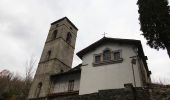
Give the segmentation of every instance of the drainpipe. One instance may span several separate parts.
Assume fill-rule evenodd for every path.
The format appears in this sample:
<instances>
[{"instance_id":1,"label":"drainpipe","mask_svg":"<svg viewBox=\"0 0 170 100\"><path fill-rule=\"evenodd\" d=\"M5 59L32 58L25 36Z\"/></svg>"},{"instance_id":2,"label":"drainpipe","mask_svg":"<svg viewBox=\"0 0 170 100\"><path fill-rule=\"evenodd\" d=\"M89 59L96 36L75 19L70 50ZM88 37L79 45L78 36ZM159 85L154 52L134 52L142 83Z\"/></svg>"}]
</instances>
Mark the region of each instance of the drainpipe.
<instances>
[{"instance_id":1,"label":"drainpipe","mask_svg":"<svg viewBox=\"0 0 170 100\"><path fill-rule=\"evenodd\" d=\"M132 65L136 65L136 61L135 57L137 56L134 56L129 58L133 58L131 60L132 66L133 78L134 83L134 87L136 87L136 82L134 70L134 66Z\"/></svg>"}]
</instances>

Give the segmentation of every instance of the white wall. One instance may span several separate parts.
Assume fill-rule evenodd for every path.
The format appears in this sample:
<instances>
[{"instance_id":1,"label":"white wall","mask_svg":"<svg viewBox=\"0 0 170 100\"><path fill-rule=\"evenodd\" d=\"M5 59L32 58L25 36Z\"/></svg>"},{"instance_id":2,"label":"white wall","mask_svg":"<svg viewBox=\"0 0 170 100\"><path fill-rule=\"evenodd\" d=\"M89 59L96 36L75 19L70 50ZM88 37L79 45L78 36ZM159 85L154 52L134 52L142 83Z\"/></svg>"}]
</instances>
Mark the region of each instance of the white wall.
<instances>
[{"instance_id":1,"label":"white wall","mask_svg":"<svg viewBox=\"0 0 170 100\"><path fill-rule=\"evenodd\" d=\"M74 80L74 91L78 91L79 90L80 78L80 73L75 73L77 74L71 74L62 76L58 78L57 77L54 85L53 92L54 93L68 92L68 86L69 80Z\"/></svg>"},{"instance_id":2,"label":"white wall","mask_svg":"<svg viewBox=\"0 0 170 100\"><path fill-rule=\"evenodd\" d=\"M123 88L125 83L130 83L134 84L133 74L132 69L131 58L128 57L135 56L138 54L135 51L135 46L129 45L123 45L117 44L111 43L113 44L108 44L97 48L91 52L83 56L82 61L83 61L83 65L87 65L82 67L80 85L79 95L93 93L95 92L98 92L98 90L111 89L119 88ZM123 61L122 63L108 64L109 65L95 66L94 68L93 64L94 58L94 54L97 54L102 53L105 48L110 48L112 51L117 50L122 50L122 55ZM136 83L137 88L142 86L141 77L139 73L139 64L135 64L134 67Z\"/></svg>"}]
</instances>

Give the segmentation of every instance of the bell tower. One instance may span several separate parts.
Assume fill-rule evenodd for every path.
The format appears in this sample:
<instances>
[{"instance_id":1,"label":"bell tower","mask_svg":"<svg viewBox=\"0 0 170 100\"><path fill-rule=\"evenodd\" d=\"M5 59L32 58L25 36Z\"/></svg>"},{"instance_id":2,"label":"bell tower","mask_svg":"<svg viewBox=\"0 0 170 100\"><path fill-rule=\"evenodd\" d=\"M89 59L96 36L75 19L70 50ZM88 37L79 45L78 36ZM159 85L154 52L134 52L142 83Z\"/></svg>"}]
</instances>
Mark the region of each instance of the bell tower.
<instances>
[{"instance_id":1,"label":"bell tower","mask_svg":"<svg viewBox=\"0 0 170 100\"><path fill-rule=\"evenodd\" d=\"M50 76L55 74L67 71L70 69L71 69L75 45L77 34L78 28L77 30L76 26L66 17L63 18L58 20L52 23L46 40L42 54L40 59L36 73L31 87L29 93L28 99L36 98L45 97L49 94L50 90Z\"/></svg>"}]
</instances>

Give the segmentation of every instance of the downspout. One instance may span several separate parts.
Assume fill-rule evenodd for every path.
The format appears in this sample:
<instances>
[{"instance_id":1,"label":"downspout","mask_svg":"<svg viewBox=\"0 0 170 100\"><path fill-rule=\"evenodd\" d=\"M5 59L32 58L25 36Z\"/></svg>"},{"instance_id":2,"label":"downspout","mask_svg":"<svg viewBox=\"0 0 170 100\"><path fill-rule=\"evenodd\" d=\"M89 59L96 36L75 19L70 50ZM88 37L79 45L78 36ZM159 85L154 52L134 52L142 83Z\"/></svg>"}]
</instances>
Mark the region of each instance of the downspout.
<instances>
[{"instance_id":1,"label":"downspout","mask_svg":"<svg viewBox=\"0 0 170 100\"><path fill-rule=\"evenodd\" d=\"M133 57L129 57L132 58L131 61L132 67L131 65L132 69L133 79L134 83L133 81L134 84L134 87L136 87L136 80L135 75L134 66L132 66L136 64L136 58L135 60L136 56L131 56Z\"/></svg>"}]
</instances>

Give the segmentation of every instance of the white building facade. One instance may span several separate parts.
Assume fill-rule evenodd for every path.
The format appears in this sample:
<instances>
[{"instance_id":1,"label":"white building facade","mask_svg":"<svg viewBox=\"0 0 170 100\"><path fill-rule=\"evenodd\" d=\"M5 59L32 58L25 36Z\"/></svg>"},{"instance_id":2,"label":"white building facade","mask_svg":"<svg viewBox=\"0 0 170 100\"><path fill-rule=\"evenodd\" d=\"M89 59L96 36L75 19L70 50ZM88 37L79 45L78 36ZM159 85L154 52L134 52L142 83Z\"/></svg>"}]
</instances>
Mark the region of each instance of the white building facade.
<instances>
[{"instance_id":1,"label":"white building facade","mask_svg":"<svg viewBox=\"0 0 170 100\"><path fill-rule=\"evenodd\" d=\"M110 42L100 44L96 47L82 55L82 65L86 65L82 67L81 73L80 88L79 93L80 95L85 94L87 94L97 92L100 90L112 89L123 88L124 84L131 83L132 83L134 87L141 87L144 85L144 81L148 82L150 82L150 77L147 77L147 69L145 69L144 65L141 58L138 53L139 47L140 46L135 45L137 41L129 40L122 40L120 39L115 41L114 39L108 38L104 38L104 39L99 41L105 41L109 40ZM143 80L142 76L143 77L145 77L145 80ZM123 44L122 41L126 41ZM132 60L136 62L133 62L132 64ZM132 42L133 43L128 43L128 42ZM141 70L144 69L144 71Z\"/></svg>"},{"instance_id":2,"label":"white building facade","mask_svg":"<svg viewBox=\"0 0 170 100\"><path fill-rule=\"evenodd\" d=\"M84 49L77 53L77 54L82 60L82 64L77 67L79 68L74 68L67 72L63 73L60 73L64 75L59 74L58 78L54 78L54 79L58 80L53 83L55 84L52 90L54 94L57 93L63 93L70 94L70 93L82 95L86 94L95 93L99 91L100 90L115 89L124 88L125 83L126 84L131 84L135 87L142 87L147 84L145 83L150 83L150 74L151 74L149 70L146 62L147 58L144 54L141 43L139 40L117 39L103 37L105 38L103 38ZM74 70L76 69L79 73L75 73ZM70 90L70 84L72 88L75 88ZM72 81L72 83L69 82Z\"/></svg>"}]
</instances>

